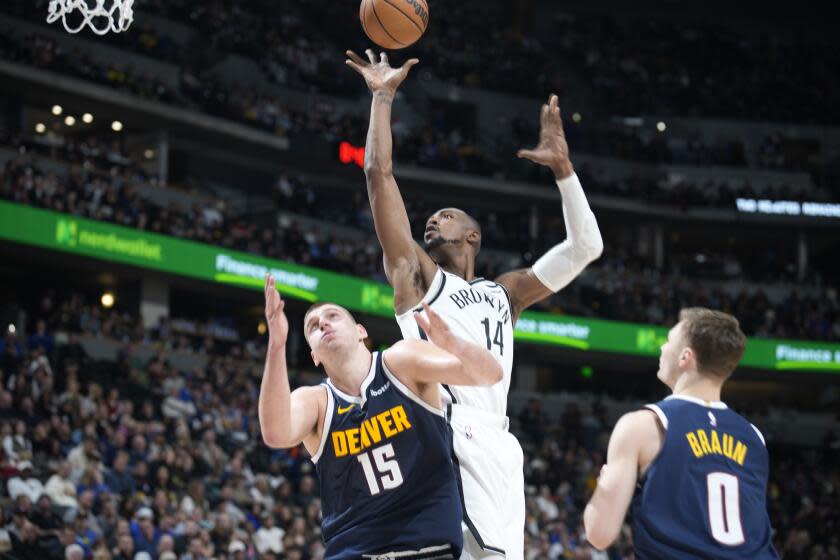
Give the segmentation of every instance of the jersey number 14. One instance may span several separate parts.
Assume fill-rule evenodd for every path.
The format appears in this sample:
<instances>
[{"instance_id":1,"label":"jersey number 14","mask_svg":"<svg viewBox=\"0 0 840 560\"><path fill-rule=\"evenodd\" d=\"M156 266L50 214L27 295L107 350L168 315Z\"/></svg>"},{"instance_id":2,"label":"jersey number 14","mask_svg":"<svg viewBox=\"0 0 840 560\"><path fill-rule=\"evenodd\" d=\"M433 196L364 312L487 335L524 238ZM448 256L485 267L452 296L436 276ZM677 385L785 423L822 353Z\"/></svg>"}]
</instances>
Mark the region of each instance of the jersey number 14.
<instances>
[{"instance_id":1,"label":"jersey number 14","mask_svg":"<svg viewBox=\"0 0 840 560\"><path fill-rule=\"evenodd\" d=\"M503 333L503 325L501 321L497 321L495 332L491 341L491 324L489 318L485 318L482 322L485 329L487 347L488 351L492 350L492 346L495 345L499 347L499 354L503 355L504 346Z\"/></svg>"}]
</instances>

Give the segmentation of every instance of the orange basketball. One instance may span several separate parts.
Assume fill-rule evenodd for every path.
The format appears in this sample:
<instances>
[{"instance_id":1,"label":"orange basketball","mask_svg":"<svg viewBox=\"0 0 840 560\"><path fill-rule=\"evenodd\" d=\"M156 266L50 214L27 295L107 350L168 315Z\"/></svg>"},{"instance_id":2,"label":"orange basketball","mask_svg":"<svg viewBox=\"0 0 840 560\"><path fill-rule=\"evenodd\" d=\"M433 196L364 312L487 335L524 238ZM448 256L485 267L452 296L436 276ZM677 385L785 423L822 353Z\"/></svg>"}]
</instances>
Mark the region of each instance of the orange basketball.
<instances>
[{"instance_id":1,"label":"orange basketball","mask_svg":"<svg viewBox=\"0 0 840 560\"><path fill-rule=\"evenodd\" d=\"M429 9L426 0L362 0L360 7L360 18L362 26L367 36L380 47L391 50L404 48L416 42L424 33L427 27L429 19Z\"/></svg>"}]
</instances>

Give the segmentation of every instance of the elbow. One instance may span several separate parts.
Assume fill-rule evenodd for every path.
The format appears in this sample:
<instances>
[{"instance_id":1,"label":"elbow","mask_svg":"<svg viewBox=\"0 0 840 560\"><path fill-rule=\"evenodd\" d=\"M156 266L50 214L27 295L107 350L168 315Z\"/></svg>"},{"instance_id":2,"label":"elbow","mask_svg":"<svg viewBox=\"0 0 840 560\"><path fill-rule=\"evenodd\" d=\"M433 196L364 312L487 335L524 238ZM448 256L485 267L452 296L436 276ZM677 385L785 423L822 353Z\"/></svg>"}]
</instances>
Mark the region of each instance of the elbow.
<instances>
[{"instance_id":1,"label":"elbow","mask_svg":"<svg viewBox=\"0 0 840 560\"><path fill-rule=\"evenodd\" d=\"M587 254L588 262L592 262L598 259L602 255L604 248L603 238L602 237L596 221L593 214L592 219L592 232L591 241L586 248Z\"/></svg>"},{"instance_id":2,"label":"elbow","mask_svg":"<svg viewBox=\"0 0 840 560\"><path fill-rule=\"evenodd\" d=\"M503 380L503 371L501 366L495 359L491 359L493 363L492 367L482 368L477 374L473 376L473 383L478 386L491 386Z\"/></svg>"},{"instance_id":3,"label":"elbow","mask_svg":"<svg viewBox=\"0 0 840 560\"><path fill-rule=\"evenodd\" d=\"M281 449L291 447L285 439L281 434L271 431L264 431L261 433L263 442L267 447L275 449Z\"/></svg>"},{"instance_id":4,"label":"elbow","mask_svg":"<svg viewBox=\"0 0 840 560\"><path fill-rule=\"evenodd\" d=\"M494 385L502 381L504 377L502 368L500 364L494 360L494 367L490 369L490 371L485 380L485 385Z\"/></svg>"},{"instance_id":5,"label":"elbow","mask_svg":"<svg viewBox=\"0 0 840 560\"><path fill-rule=\"evenodd\" d=\"M600 551L607 549L612 543L612 539L608 539L596 533L591 534L587 530L586 534L588 542L595 548Z\"/></svg>"},{"instance_id":6,"label":"elbow","mask_svg":"<svg viewBox=\"0 0 840 560\"><path fill-rule=\"evenodd\" d=\"M389 163L380 162L373 158L369 158L365 160L364 169L365 175L369 183L379 180L385 179L393 175L393 169L391 164Z\"/></svg>"},{"instance_id":7,"label":"elbow","mask_svg":"<svg viewBox=\"0 0 840 560\"><path fill-rule=\"evenodd\" d=\"M616 531L613 531L606 527L604 523L597 520L595 511L591 506L587 506L584 515L584 526L586 537L590 544L598 550L604 550L612 544L618 536Z\"/></svg>"},{"instance_id":8,"label":"elbow","mask_svg":"<svg viewBox=\"0 0 840 560\"><path fill-rule=\"evenodd\" d=\"M600 258L603 253L604 247L603 240L599 234L588 251L588 259L590 263Z\"/></svg>"}]
</instances>

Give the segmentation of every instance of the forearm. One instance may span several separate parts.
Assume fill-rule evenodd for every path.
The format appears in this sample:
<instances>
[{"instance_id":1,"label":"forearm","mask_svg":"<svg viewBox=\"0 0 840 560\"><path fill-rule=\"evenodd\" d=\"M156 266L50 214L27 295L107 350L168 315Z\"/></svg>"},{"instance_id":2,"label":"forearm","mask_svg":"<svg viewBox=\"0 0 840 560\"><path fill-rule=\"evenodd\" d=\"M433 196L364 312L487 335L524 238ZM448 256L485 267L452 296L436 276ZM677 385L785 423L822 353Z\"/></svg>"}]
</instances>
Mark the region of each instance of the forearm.
<instances>
[{"instance_id":1,"label":"forearm","mask_svg":"<svg viewBox=\"0 0 840 560\"><path fill-rule=\"evenodd\" d=\"M579 180L573 172L569 177L556 181L561 193L567 237L562 243L552 248L535 263L533 270L542 283L556 293L570 282L591 262L599 257L603 251L603 242L596 218L589 205Z\"/></svg>"},{"instance_id":2,"label":"forearm","mask_svg":"<svg viewBox=\"0 0 840 560\"><path fill-rule=\"evenodd\" d=\"M457 337L445 350L458 358L461 364L462 374L474 385L493 385L502 379L503 375L501 366L489 351L477 345Z\"/></svg>"},{"instance_id":3,"label":"forearm","mask_svg":"<svg viewBox=\"0 0 840 560\"><path fill-rule=\"evenodd\" d=\"M573 173L557 181L557 186L561 193L565 227L567 231L567 238L575 242L579 242L587 247L598 247L603 248L603 243L597 221L590 207L580 181L576 174Z\"/></svg>"},{"instance_id":4,"label":"forearm","mask_svg":"<svg viewBox=\"0 0 840 560\"><path fill-rule=\"evenodd\" d=\"M371 114L365 149L365 173L369 177L374 174L383 175L392 175L393 171L392 156L392 139L391 122L392 106L394 93L376 90L373 94L371 105ZM370 190L372 185L369 179L368 186Z\"/></svg>"},{"instance_id":5,"label":"forearm","mask_svg":"<svg viewBox=\"0 0 840 560\"><path fill-rule=\"evenodd\" d=\"M601 551L611 545L618 536L626 512L618 513L619 508L617 504L608 503L604 496L597 491L584 509L584 526L587 537L591 544Z\"/></svg>"},{"instance_id":6,"label":"forearm","mask_svg":"<svg viewBox=\"0 0 840 560\"><path fill-rule=\"evenodd\" d=\"M618 535L617 532L614 537L611 528L606 527L605 512L595 504L594 499L588 503L583 511L583 526L586 533L587 540L597 549L602 550L610 546Z\"/></svg>"},{"instance_id":7,"label":"forearm","mask_svg":"<svg viewBox=\"0 0 840 560\"><path fill-rule=\"evenodd\" d=\"M282 447L295 444L291 440L291 392L288 379L285 350L285 345L278 347L269 343L261 386L258 405L258 415L263 439L268 446L275 447Z\"/></svg>"}]
</instances>

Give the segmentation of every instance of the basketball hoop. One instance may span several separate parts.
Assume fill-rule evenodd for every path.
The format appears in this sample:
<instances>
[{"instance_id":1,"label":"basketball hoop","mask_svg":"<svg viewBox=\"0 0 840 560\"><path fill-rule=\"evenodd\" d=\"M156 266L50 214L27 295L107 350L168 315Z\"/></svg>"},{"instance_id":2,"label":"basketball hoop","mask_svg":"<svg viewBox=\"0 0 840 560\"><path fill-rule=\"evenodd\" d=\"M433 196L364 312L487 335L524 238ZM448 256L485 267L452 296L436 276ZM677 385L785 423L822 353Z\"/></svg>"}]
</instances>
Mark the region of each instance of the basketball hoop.
<instances>
[{"instance_id":1,"label":"basketball hoop","mask_svg":"<svg viewBox=\"0 0 840 560\"><path fill-rule=\"evenodd\" d=\"M50 0L47 22L52 23L60 19L68 33L77 33L87 26L95 33L103 36L109 32L119 33L127 30L133 21L133 12L132 7L134 0Z\"/></svg>"}]
</instances>

